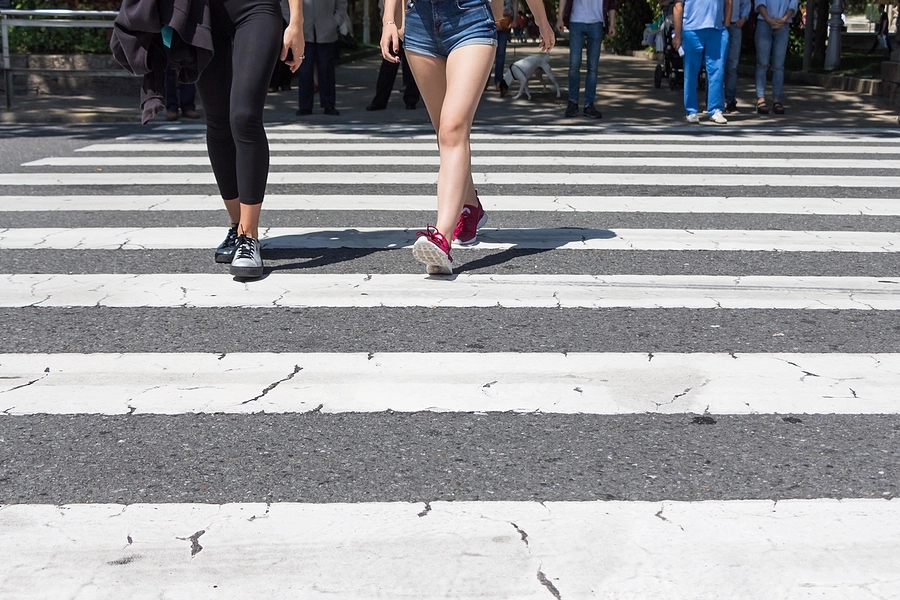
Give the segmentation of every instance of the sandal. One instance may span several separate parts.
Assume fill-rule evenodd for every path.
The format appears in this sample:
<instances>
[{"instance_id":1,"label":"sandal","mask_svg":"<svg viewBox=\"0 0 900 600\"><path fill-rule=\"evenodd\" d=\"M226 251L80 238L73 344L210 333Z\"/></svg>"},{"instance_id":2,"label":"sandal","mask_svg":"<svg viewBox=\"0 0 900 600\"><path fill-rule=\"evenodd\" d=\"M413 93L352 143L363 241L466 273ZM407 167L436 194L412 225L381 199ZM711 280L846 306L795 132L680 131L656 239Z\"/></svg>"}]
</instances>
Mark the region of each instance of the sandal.
<instances>
[{"instance_id":1,"label":"sandal","mask_svg":"<svg viewBox=\"0 0 900 600\"><path fill-rule=\"evenodd\" d=\"M759 114L769 114L769 109L764 99L760 99L757 103L756 108L756 112Z\"/></svg>"},{"instance_id":2,"label":"sandal","mask_svg":"<svg viewBox=\"0 0 900 600\"><path fill-rule=\"evenodd\" d=\"M784 114L784 108L782 104L778 101L774 101L773 103L773 107L772 109L775 114Z\"/></svg>"}]
</instances>

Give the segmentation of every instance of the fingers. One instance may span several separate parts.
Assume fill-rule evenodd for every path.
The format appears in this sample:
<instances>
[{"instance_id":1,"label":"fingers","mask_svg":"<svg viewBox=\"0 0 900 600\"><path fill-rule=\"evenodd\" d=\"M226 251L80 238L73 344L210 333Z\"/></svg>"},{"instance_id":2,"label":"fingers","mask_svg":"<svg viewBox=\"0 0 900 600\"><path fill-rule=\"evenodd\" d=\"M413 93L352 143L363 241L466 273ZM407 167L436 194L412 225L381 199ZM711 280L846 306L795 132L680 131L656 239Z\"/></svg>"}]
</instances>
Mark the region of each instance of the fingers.
<instances>
[{"instance_id":1,"label":"fingers","mask_svg":"<svg viewBox=\"0 0 900 600\"><path fill-rule=\"evenodd\" d=\"M381 42L382 57L387 61L396 63L400 62L399 53L399 38L395 30L390 32L386 30L383 35Z\"/></svg>"}]
</instances>

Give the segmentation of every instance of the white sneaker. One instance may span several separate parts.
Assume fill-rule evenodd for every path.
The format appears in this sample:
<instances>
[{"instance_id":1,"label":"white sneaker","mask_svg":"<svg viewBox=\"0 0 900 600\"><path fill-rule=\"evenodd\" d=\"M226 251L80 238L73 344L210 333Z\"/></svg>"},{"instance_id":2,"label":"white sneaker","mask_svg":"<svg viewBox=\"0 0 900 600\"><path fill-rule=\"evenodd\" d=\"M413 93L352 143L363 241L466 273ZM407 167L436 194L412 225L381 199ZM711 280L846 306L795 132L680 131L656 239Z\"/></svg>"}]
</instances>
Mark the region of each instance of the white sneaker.
<instances>
[{"instance_id":1,"label":"white sneaker","mask_svg":"<svg viewBox=\"0 0 900 600\"><path fill-rule=\"evenodd\" d=\"M700 118L698 113L695 113L687 115L687 122L690 123L695 124L700 122Z\"/></svg>"},{"instance_id":2,"label":"white sneaker","mask_svg":"<svg viewBox=\"0 0 900 600\"><path fill-rule=\"evenodd\" d=\"M716 110L711 116L710 119L713 123L721 125L729 123L720 110Z\"/></svg>"},{"instance_id":3,"label":"white sneaker","mask_svg":"<svg viewBox=\"0 0 900 600\"><path fill-rule=\"evenodd\" d=\"M241 234L237 240L233 258L230 265L230 274L236 277L249 278L257 278L263 276L263 261L261 255L259 240Z\"/></svg>"}]
</instances>

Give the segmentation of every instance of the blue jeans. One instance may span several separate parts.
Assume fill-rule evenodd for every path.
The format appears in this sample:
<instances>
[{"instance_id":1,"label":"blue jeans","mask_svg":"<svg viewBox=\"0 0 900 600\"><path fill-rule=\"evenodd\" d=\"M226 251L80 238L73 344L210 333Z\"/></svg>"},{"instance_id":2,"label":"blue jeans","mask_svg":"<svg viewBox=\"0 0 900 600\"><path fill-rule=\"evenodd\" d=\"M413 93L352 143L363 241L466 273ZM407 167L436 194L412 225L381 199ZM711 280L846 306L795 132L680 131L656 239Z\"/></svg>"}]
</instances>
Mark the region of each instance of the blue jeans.
<instances>
[{"instance_id":1,"label":"blue jeans","mask_svg":"<svg viewBox=\"0 0 900 600\"><path fill-rule=\"evenodd\" d=\"M489 0L407 0L406 9L404 42L406 51L435 58L446 59L453 50L468 45L484 45L497 46L497 34L496 25Z\"/></svg>"},{"instance_id":2,"label":"blue jeans","mask_svg":"<svg viewBox=\"0 0 900 600\"><path fill-rule=\"evenodd\" d=\"M724 110L724 62L728 31L725 29L706 28L697 30L683 31L682 44L685 52L684 59L684 105L688 115L698 113L697 84L701 61L705 55L705 62L707 77L707 112L711 114Z\"/></svg>"},{"instance_id":3,"label":"blue jeans","mask_svg":"<svg viewBox=\"0 0 900 600\"><path fill-rule=\"evenodd\" d=\"M724 79L724 95L726 104L735 102L737 89L737 68L740 56L742 40L742 29L733 25L728 27L728 44L726 56L726 63Z\"/></svg>"},{"instance_id":4,"label":"blue jeans","mask_svg":"<svg viewBox=\"0 0 900 600\"><path fill-rule=\"evenodd\" d=\"M595 103L598 74L598 67L604 28L602 22L588 23L573 22L569 26L569 57L568 80L568 101L577 104L579 96L582 53L586 40L587 70L585 82L584 107Z\"/></svg>"},{"instance_id":5,"label":"blue jeans","mask_svg":"<svg viewBox=\"0 0 900 600\"><path fill-rule=\"evenodd\" d=\"M757 98L765 98L765 90L767 70L770 64L773 70L772 77L772 83L773 97L780 99L784 81L784 63L789 40L790 29L788 24L774 31L764 19L757 20L755 39L757 60L756 75L756 90Z\"/></svg>"},{"instance_id":6,"label":"blue jeans","mask_svg":"<svg viewBox=\"0 0 900 600\"><path fill-rule=\"evenodd\" d=\"M500 83L501 80L503 80L506 51L507 44L510 38L510 31L497 31L497 39L498 43L495 60L494 75L494 81L495 85Z\"/></svg>"}]
</instances>

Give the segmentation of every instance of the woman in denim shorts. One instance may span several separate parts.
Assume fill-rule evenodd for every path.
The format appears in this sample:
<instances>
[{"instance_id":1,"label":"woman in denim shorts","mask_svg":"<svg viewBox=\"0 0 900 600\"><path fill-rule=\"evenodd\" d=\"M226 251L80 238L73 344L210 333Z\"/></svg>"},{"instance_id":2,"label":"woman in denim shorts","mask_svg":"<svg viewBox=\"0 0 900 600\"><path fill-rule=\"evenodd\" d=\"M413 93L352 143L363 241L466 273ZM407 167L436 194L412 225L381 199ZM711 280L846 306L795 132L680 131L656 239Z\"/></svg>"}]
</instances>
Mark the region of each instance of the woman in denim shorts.
<instances>
[{"instance_id":1,"label":"woman in denim shorts","mask_svg":"<svg viewBox=\"0 0 900 600\"><path fill-rule=\"evenodd\" d=\"M470 132L475 113L494 61L496 43L496 26L490 0L385 0L383 31L380 45L385 60L398 62L400 20L404 30L403 40L407 58L437 134L440 157L440 166L437 185L438 211L436 226L427 225L412 248L415 258L425 264L427 274L452 274L451 239L463 245L475 243L477 229L485 224L487 217L476 194L471 172ZM546 15L542 0L526 0L541 31L541 51L549 51L555 43L555 37ZM404 13L398 10L402 1L406 1Z\"/></svg>"}]
</instances>

